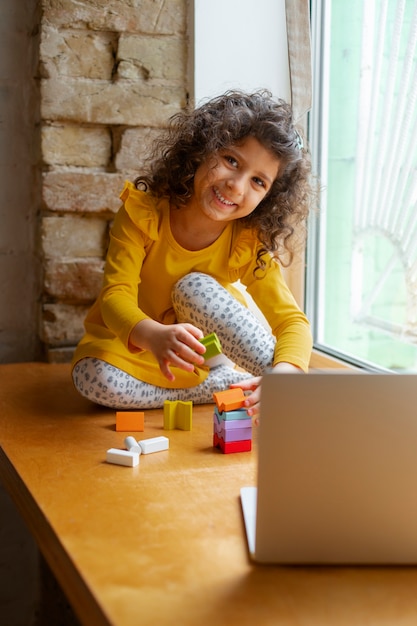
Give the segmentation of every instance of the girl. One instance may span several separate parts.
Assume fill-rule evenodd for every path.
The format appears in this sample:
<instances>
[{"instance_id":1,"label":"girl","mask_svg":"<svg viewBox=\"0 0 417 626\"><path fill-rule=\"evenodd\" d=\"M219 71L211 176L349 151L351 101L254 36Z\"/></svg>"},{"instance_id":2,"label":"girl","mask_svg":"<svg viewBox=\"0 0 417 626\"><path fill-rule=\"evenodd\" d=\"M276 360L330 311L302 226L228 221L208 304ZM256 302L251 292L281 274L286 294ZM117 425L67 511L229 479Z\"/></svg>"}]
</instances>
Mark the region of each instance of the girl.
<instances>
[{"instance_id":1,"label":"girl","mask_svg":"<svg viewBox=\"0 0 417 626\"><path fill-rule=\"evenodd\" d=\"M261 376L267 366L284 371L307 370L311 351L311 336L307 319L297 306L282 277L280 269L284 255L289 265L294 253L294 228L306 220L311 196L309 181L310 165L299 134L293 125L290 107L281 100L274 100L269 92L246 93L228 92L195 109L177 113L154 145L148 167L134 183L126 183L121 195L122 205L114 220L106 262L103 288L85 321L85 334L76 350L73 361L73 381L80 394L99 404L121 409L162 407L165 400L191 400L195 403L212 403L212 393L235 385L251 391L246 400L248 415L258 414ZM217 333L229 363L204 362L204 347L198 339L212 332ZM241 291L232 284L240 280L263 313L272 330L267 330L248 309Z\"/></svg>"}]
</instances>

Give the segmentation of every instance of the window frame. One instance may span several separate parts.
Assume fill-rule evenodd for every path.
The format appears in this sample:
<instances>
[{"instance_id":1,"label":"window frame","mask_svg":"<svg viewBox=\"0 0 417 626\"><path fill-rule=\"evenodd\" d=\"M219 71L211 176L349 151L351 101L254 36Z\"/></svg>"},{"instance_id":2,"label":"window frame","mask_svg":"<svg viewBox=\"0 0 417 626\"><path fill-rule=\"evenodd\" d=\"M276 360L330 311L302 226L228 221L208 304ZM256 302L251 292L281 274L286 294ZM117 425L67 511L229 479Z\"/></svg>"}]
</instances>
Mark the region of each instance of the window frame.
<instances>
[{"instance_id":1,"label":"window frame","mask_svg":"<svg viewBox=\"0 0 417 626\"><path fill-rule=\"evenodd\" d=\"M314 341L314 349L312 359L312 366L325 367L350 367L380 372L391 370L339 350L330 346L321 344L318 338L323 336L319 313L325 294L320 291L325 284L324 275L326 268L326 261L323 257L325 247L327 200L326 193L328 178L328 128L324 120L329 119L329 96L331 17L331 0L310 0L311 22L312 54L313 96L312 108L308 116L308 135L313 167L313 175L320 183L320 204L319 213L310 216L308 227L308 236L306 248L306 266L304 280L304 309L311 323Z\"/></svg>"}]
</instances>

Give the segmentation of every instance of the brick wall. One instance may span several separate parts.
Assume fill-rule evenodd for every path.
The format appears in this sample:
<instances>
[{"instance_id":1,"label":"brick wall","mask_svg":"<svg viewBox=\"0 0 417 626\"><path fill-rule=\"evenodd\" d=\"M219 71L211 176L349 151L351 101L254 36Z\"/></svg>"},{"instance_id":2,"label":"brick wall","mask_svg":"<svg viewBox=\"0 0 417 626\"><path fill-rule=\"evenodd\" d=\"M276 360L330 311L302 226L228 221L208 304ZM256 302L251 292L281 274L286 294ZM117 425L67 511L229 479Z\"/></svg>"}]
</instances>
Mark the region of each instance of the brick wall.
<instances>
[{"instance_id":1,"label":"brick wall","mask_svg":"<svg viewBox=\"0 0 417 626\"><path fill-rule=\"evenodd\" d=\"M43 199L40 233L43 262L43 289L40 333L49 361L70 360L74 347L82 335L84 315L100 290L109 225L120 204L118 197L124 180L136 177L145 156L146 144L154 131L185 104L187 95L187 0L96 0L42 0L42 19L40 53L43 180Z\"/></svg>"}]
</instances>

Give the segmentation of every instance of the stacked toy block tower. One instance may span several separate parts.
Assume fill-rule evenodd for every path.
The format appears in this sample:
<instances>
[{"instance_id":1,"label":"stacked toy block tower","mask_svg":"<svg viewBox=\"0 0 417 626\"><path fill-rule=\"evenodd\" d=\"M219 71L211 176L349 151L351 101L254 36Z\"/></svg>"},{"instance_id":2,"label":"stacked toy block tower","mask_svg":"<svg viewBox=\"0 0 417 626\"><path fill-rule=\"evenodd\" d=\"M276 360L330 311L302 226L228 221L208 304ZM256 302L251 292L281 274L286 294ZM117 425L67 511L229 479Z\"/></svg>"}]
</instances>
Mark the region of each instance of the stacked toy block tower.
<instances>
[{"instance_id":1,"label":"stacked toy block tower","mask_svg":"<svg viewBox=\"0 0 417 626\"><path fill-rule=\"evenodd\" d=\"M250 451L252 446L252 420L247 414L246 409L243 408L245 397L242 389L238 388L218 392L213 395L216 404L213 417L213 446L219 448L224 454L237 452Z\"/></svg>"}]
</instances>

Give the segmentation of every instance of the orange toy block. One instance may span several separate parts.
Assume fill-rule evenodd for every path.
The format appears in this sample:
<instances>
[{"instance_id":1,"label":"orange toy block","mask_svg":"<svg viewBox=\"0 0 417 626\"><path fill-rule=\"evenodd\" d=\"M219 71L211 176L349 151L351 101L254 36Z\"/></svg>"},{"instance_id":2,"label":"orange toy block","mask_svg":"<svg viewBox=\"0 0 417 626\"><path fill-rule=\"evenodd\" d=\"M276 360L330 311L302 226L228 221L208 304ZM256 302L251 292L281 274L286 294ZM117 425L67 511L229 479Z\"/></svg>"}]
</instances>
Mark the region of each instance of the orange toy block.
<instances>
[{"instance_id":1,"label":"orange toy block","mask_svg":"<svg viewBox=\"0 0 417 626\"><path fill-rule=\"evenodd\" d=\"M245 398L244 391L240 388L236 388L230 389L224 391L220 391L213 394L214 399L218 409L221 412L227 411L231 411L237 409L242 408L244 404Z\"/></svg>"},{"instance_id":2,"label":"orange toy block","mask_svg":"<svg viewBox=\"0 0 417 626\"><path fill-rule=\"evenodd\" d=\"M139 431L144 432L144 412L128 411L117 411L116 414L116 431L130 432Z\"/></svg>"}]
</instances>

